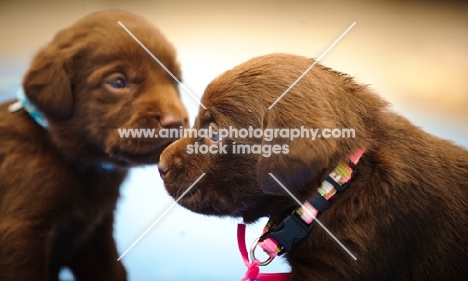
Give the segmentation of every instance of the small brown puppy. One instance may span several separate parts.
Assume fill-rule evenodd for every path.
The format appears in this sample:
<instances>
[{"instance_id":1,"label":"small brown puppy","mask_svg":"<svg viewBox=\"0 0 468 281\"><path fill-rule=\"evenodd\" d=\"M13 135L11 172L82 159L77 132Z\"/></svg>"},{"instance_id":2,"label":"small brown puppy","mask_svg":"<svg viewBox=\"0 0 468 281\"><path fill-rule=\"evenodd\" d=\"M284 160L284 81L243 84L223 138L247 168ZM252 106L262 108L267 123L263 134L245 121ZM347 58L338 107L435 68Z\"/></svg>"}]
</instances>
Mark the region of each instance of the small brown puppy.
<instances>
[{"instance_id":1,"label":"small brown puppy","mask_svg":"<svg viewBox=\"0 0 468 281\"><path fill-rule=\"evenodd\" d=\"M161 157L159 168L169 193L177 199L202 173L207 173L179 203L194 212L211 215L242 217L247 224L265 216L270 216L274 223L286 218L298 205L268 173L271 173L302 202L309 200L334 168L356 150L365 149L346 190L338 193L330 199L328 209L319 215L320 220L358 259L353 259L317 224L313 224L306 237L293 244L286 257L292 268L291 281L316 280L466 280L468 273L468 152L452 143L427 134L404 118L390 111L384 101L364 86L356 83L352 78L317 64L271 109L267 108L315 61L304 57L282 54L273 54L252 59L224 73L208 85L201 102L208 108L200 109L194 128L249 128L271 129L276 128L316 128L320 130L338 128L354 128L355 138L298 138L294 139L278 138L268 142L265 138L228 136L220 139L218 134L208 137L180 139L166 148ZM263 153L233 154L233 147L241 145L280 145L276 152L269 155ZM192 145L196 144L226 145L224 154L196 154Z\"/></svg>"},{"instance_id":2,"label":"small brown puppy","mask_svg":"<svg viewBox=\"0 0 468 281\"><path fill-rule=\"evenodd\" d=\"M24 103L22 109L15 108L12 102L0 106L0 281L32 280L36 281L57 280L61 266L69 266L78 280L126 280L125 268L117 260L118 256L113 238L113 214L119 194L119 188L130 167L157 163L161 152L173 139L136 139L119 137L118 128L152 128L157 132L162 128L187 126L188 116L180 99L176 81L117 23L121 21L177 78L181 76L174 48L157 28L139 16L121 11L106 11L92 14L59 32L54 39L37 54L23 80L24 93L37 110ZM48 122L45 128L33 120ZM41 112L43 119L37 116Z\"/></svg>"}]
</instances>

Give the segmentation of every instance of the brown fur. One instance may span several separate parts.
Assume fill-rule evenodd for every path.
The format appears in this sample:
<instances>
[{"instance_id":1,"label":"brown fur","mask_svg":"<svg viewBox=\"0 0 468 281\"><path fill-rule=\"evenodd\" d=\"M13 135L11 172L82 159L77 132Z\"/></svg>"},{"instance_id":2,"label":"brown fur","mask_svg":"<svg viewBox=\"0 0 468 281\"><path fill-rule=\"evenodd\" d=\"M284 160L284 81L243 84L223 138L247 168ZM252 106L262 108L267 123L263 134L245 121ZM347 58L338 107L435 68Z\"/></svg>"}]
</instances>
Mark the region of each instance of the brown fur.
<instances>
[{"instance_id":1,"label":"brown fur","mask_svg":"<svg viewBox=\"0 0 468 281\"><path fill-rule=\"evenodd\" d=\"M27 96L44 114L49 122L49 129L43 129L23 110L12 113L6 111L10 102L0 106L0 281L39 280L57 280L61 266L69 266L78 280L126 280L125 268L117 260L116 246L113 238L113 214L119 194L119 187L126 176L129 168L138 165L157 163L161 152L173 139L143 139L119 138L117 128L154 128L187 126L188 118L179 96L176 83L118 24L120 20L173 73L180 78L180 70L176 60L175 50L158 29L141 17L123 11L107 11L92 14L59 32L54 39L37 54L23 80L23 87ZM116 89L110 85L118 77L125 78L128 86ZM101 163L112 163L116 168L113 172L101 169Z\"/></svg>"},{"instance_id":2,"label":"brown fur","mask_svg":"<svg viewBox=\"0 0 468 281\"><path fill-rule=\"evenodd\" d=\"M330 208L319 217L321 221L357 258L357 262L346 254L319 225L315 224L306 238L295 244L286 257L292 268L292 281L315 280L466 280L468 273L468 152L452 143L427 134L404 118L390 111L384 101L364 86L356 83L352 78L317 64L269 111L269 106L313 63L313 59L283 54L273 54L252 59L224 73L208 85L202 100L208 110L200 109L194 128L204 128L211 124L224 128L231 126L242 128L291 128L303 126L310 128L355 128L356 138L275 140L271 144L289 144L289 153L265 157L253 154L186 154L186 146L198 142L210 145L219 143L211 138L184 138L167 147L161 156L159 167L168 192L176 198L203 173L207 173L179 203L192 211L208 215L241 217L248 223L265 216L281 219L297 205L267 173L272 173L301 201L310 198L327 174L354 150L364 147L366 151L357 166L358 174L353 178L348 190L332 198ZM233 139L228 137L220 141L231 151L232 142L247 144L269 144L262 139Z\"/></svg>"}]
</instances>

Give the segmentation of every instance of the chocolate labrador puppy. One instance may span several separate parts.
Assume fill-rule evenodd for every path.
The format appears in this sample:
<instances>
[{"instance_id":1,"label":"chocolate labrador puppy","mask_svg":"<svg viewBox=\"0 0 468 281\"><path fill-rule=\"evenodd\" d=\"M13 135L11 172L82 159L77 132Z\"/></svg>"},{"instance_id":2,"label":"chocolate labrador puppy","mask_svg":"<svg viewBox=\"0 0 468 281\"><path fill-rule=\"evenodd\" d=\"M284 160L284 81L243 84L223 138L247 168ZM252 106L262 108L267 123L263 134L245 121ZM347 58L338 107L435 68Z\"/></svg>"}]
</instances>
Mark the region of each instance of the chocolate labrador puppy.
<instances>
[{"instance_id":1,"label":"chocolate labrador puppy","mask_svg":"<svg viewBox=\"0 0 468 281\"><path fill-rule=\"evenodd\" d=\"M208 215L242 217L248 224L268 215L271 223L259 240L265 250L265 240L274 238L276 243L268 255L284 254L292 269L291 281L315 280L467 280L468 269L468 151L449 142L428 134L388 108L386 102L349 76L317 64L281 99L275 104L276 100L315 60L303 57L284 54L273 54L252 59L224 73L209 84L201 101L208 109L200 109L193 128L202 130L211 127L214 133L208 136L183 138L168 146L161 156L159 168L167 190L176 199L203 173L207 173L178 203L195 212ZM316 137L292 137L286 134L269 137L271 132L289 129L311 129L317 129L319 133ZM318 214L319 219L354 256L348 255L313 219ZM281 233L292 224L299 233L292 241ZM262 134L240 135L241 129L262 129ZM354 134L343 137L336 129L353 129ZM315 212L307 219L304 208ZM221 153L206 153L211 146L212 151ZM295 199L304 204L302 209Z\"/></svg>"},{"instance_id":2,"label":"chocolate labrador puppy","mask_svg":"<svg viewBox=\"0 0 468 281\"><path fill-rule=\"evenodd\" d=\"M161 152L175 138L140 138L119 136L119 129L154 129L156 133L163 128L187 127L188 117L180 98L176 82L117 22L123 23L179 80L181 75L174 48L157 28L140 16L121 11L105 11L89 15L59 32L34 58L24 78L18 98L20 103L11 102L0 105L0 281L32 280L36 281L57 280L59 271L64 265L70 267L77 280L126 280L125 268L117 260L118 256L113 236L114 211L119 194L119 188L131 167L157 163Z\"/></svg>"}]
</instances>

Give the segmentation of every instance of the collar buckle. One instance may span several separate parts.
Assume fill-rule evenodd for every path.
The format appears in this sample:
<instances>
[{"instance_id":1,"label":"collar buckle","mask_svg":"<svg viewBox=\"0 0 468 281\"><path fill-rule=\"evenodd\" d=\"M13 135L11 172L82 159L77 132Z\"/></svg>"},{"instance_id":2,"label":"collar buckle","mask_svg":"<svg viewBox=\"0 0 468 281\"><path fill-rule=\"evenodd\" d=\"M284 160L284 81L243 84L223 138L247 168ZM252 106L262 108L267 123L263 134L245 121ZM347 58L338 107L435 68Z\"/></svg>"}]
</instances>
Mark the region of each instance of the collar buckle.
<instances>
[{"instance_id":1,"label":"collar buckle","mask_svg":"<svg viewBox=\"0 0 468 281\"><path fill-rule=\"evenodd\" d=\"M325 180L331 184L338 192L344 192L349 186L351 182L351 179L356 175L358 170L357 170L356 166L352 161L348 160L347 159L346 163L349 167L351 171L351 176L350 174L349 180L342 184L341 184L337 182L329 175L328 174Z\"/></svg>"},{"instance_id":2,"label":"collar buckle","mask_svg":"<svg viewBox=\"0 0 468 281\"><path fill-rule=\"evenodd\" d=\"M296 213L296 210L295 210L287 217L277 226L275 230L271 230L265 233L261 236L259 240L262 241L269 238L273 239L281 246L281 250L277 255L281 255L291 250L292 246L299 240L303 238L307 235L310 228L314 223L314 221L309 225L304 222Z\"/></svg>"}]
</instances>

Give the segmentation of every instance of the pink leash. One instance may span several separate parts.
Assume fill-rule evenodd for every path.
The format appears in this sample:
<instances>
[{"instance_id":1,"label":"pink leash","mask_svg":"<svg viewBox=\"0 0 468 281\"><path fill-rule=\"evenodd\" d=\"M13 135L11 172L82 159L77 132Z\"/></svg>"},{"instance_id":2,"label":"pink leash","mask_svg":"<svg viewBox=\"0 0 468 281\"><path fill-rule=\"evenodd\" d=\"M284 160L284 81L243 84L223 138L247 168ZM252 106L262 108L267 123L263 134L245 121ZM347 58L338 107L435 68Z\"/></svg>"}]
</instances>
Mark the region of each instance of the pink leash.
<instances>
[{"instance_id":1,"label":"pink leash","mask_svg":"<svg viewBox=\"0 0 468 281\"><path fill-rule=\"evenodd\" d=\"M259 260L254 260L250 262L249 260L248 251L247 251L245 238L246 226L245 224L238 224L237 232L238 244L239 250L243 259L244 263L247 267L247 270L245 275L241 281L290 281L290 273L260 273L259 266Z\"/></svg>"}]
</instances>

